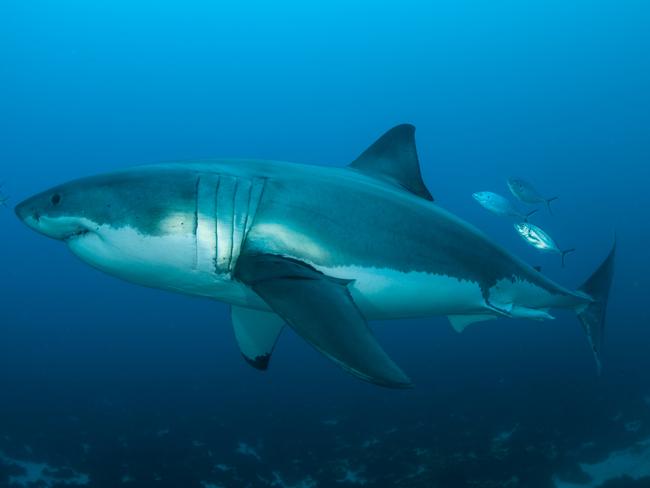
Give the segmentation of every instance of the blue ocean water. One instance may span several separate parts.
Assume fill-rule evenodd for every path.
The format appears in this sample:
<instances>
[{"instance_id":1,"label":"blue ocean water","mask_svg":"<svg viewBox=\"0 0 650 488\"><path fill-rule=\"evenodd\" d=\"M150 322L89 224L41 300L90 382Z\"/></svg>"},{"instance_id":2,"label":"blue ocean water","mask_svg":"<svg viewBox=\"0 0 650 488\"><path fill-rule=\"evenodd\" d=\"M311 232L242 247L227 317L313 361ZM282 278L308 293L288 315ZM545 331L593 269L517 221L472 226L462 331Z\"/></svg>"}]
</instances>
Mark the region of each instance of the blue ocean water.
<instances>
[{"instance_id":1,"label":"blue ocean water","mask_svg":"<svg viewBox=\"0 0 650 488\"><path fill-rule=\"evenodd\" d=\"M33 1L7 0L0 5L0 175L11 204L48 187L78 177L150 162L211 157L248 157L344 166L393 124L414 123L424 179L440 205L481 228L496 241L566 286L578 286L607 255L616 232L619 250L608 315L602 374L598 377L586 339L573 314L559 311L555 321L498 320L475 325L458 335L443 317L372 324L380 341L416 383L414 390L394 391L370 386L344 374L293 334L283 334L267 372L252 370L241 358L232 335L227 305L134 286L104 275L79 262L62 244L40 237L19 222L9 207L0 209L0 487L346 487L650 487L650 317L647 306L650 278L648 209L650 205L650 5L642 0L561 1L321 2L131 2ZM508 196L507 177L527 178L545 193L559 196L552 216L542 209L534 220L566 247L576 247L563 269L557 256L538 254L515 234L510 221L487 214L471 197L472 191L491 190Z\"/></svg>"}]
</instances>

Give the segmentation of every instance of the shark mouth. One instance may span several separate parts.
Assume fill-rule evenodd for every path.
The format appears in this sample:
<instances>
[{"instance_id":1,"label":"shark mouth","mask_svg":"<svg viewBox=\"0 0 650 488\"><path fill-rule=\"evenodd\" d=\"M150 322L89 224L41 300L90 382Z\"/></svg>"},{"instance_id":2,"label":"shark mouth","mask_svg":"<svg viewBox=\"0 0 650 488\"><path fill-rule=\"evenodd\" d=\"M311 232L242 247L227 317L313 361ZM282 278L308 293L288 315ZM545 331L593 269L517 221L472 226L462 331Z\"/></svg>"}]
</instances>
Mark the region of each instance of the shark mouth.
<instances>
[{"instance_id":1,"label":"shark mouth","mask_svg":"<svg viewBox=\"0 0 650 488\"><path fill-rule=\"evenodd\" d=\"M26 220L26 223L35 230L47 236L67 243L74 240L92 233L97 226L87 219L74 217L59 217L53 218L41 215L39 216L34 216L32 220Z\"/></svg>"},{"instance_id":2,"label":"shark mouth","mask_svg":"<svg viewBox=\"0 0 650 488\"><path fill-rule=\"evenodd\" d=\"M90 222L85 221L85 219L65 219L68 220L60 223L61 227L59 230L60 234L60 239L65 242L68 243L87 236L93 233L93 227Z\"/></svg>"},{"instance_id":3,"label":"shark mouth","mask_svg":"<svg viewBox=\"0 0 650 488\"><path fill-rule=\"evenodd\" d=\"M93 232L88 229L84 228L82 228L68 235L61 240L66 241L64 242L68 243L72 241L86 236L92 233Z\"/></svg>"}]
</instances>

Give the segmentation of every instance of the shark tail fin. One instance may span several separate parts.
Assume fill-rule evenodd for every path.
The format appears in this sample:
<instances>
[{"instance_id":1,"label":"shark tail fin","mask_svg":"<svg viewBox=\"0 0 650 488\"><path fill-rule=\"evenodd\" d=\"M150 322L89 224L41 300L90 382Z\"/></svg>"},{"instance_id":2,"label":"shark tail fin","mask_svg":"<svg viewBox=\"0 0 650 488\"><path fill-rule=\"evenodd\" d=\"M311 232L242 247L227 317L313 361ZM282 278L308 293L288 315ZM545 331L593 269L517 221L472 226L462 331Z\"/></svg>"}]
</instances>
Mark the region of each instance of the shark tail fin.
<instances>
[{"instance_id":1,"label":"shark tail fin","mask_svg":"<svg viewBox=\"0 0 650 488\"><path fill-rule=\"evenodd\" d=\"M578 290L586 295L594 301L585 305L579 306L576 310L577 315L586 333L594 355L599 374L601 370L601 350L604 334L605 322L607 305L614 271L614 266L616 247L615 242L608 256L599 267L583 285Z\"/></svg>"},{"instance_id":2,"label":"shark tail fin","mask_svg":"<svg viewBox=\"0 0 650 488\"><path fill-rule=\"evenodd\" d=\"M528 222L529 217L538 212L539 209L535 209L529 212L524 215L524 222Z\"/></svg>"},{"instance_id":3,"label":"shark tail fin","mask_svg":"<svg viewBox=\"0 0 650 488\"><path fill-rule=\"evenodd\" d=\"M564 269L565 265L565 256L576 251L576 249L574 248L568 248L570 249L562 250L561 253L562 266Z\"/></svg>"},{"instance_id":4,"label":"shark tail fin","mask_svg":"<svg viewBox=\"0 0 650 488\"><path fill-rule=\"evenodd\" d=\"M556 200L558 200L559 197L551 197L553 198L546 199L545 202L547 208L550 214L553 215L553 212L550 203Z\"/></svg>"}]
</instances>

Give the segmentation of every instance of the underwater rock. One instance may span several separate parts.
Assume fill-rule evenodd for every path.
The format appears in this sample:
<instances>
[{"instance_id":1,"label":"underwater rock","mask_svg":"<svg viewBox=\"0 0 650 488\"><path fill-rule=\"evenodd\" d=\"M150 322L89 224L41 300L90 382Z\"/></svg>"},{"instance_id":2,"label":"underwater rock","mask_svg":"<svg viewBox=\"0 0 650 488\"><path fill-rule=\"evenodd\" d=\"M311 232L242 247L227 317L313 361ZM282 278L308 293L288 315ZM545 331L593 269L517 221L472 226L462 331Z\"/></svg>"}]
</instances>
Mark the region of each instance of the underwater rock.
<instances>
[{"instance_id":1,"label":"underwater rock","mask_svg":"<svg viewBox=\"0 0 650 488\"><path fill-rule=\"evenodd\" d=\"M638 480L642 478L650 476L650 438L649 438L626 449L612 452L607 458L602 461L591 464L580 464L581 469L592 479L588 484L580 484L570 483L557 479L555 480L556 488L595 488L605 483L625 476L633 480Z\"/></svg>"}]
</instances>

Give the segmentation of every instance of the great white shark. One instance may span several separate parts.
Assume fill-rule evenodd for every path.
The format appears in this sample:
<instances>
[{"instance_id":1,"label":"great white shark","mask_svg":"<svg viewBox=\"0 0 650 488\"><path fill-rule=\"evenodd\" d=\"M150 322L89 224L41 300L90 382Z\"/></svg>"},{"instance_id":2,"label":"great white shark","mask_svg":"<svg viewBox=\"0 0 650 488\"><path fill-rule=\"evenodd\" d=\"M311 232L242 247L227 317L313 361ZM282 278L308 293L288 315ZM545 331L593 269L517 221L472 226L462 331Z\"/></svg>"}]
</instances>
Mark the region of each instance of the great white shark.
<instances>
[{"instance_id":1,"label":"great white shark","mask_svg":"<svg viewBox=\"0 0 650 488\"><path fill-rule=\"evenodd\" d=\"M136 284L218 300L230 304L235 336L245 360L258 369L266 369L277 339L286 324L311 345L348 372L364 380L388 387L411 387L411 379L385 354L366 321L445 315L459 332L471 323L498 318L552 319L551 308L574 309L587 335L599 366L607 301L613 273L615 246L595 273L576 291L557 284L489 239L484 233L438 206L422 180L412 125L400 125L388 131L347 167L327 167L263 160L216 160L148 165L65 183L23 201L14 211L31 229L64 242L75 255L97 269Z\"/></svg>"}]
</instances>

